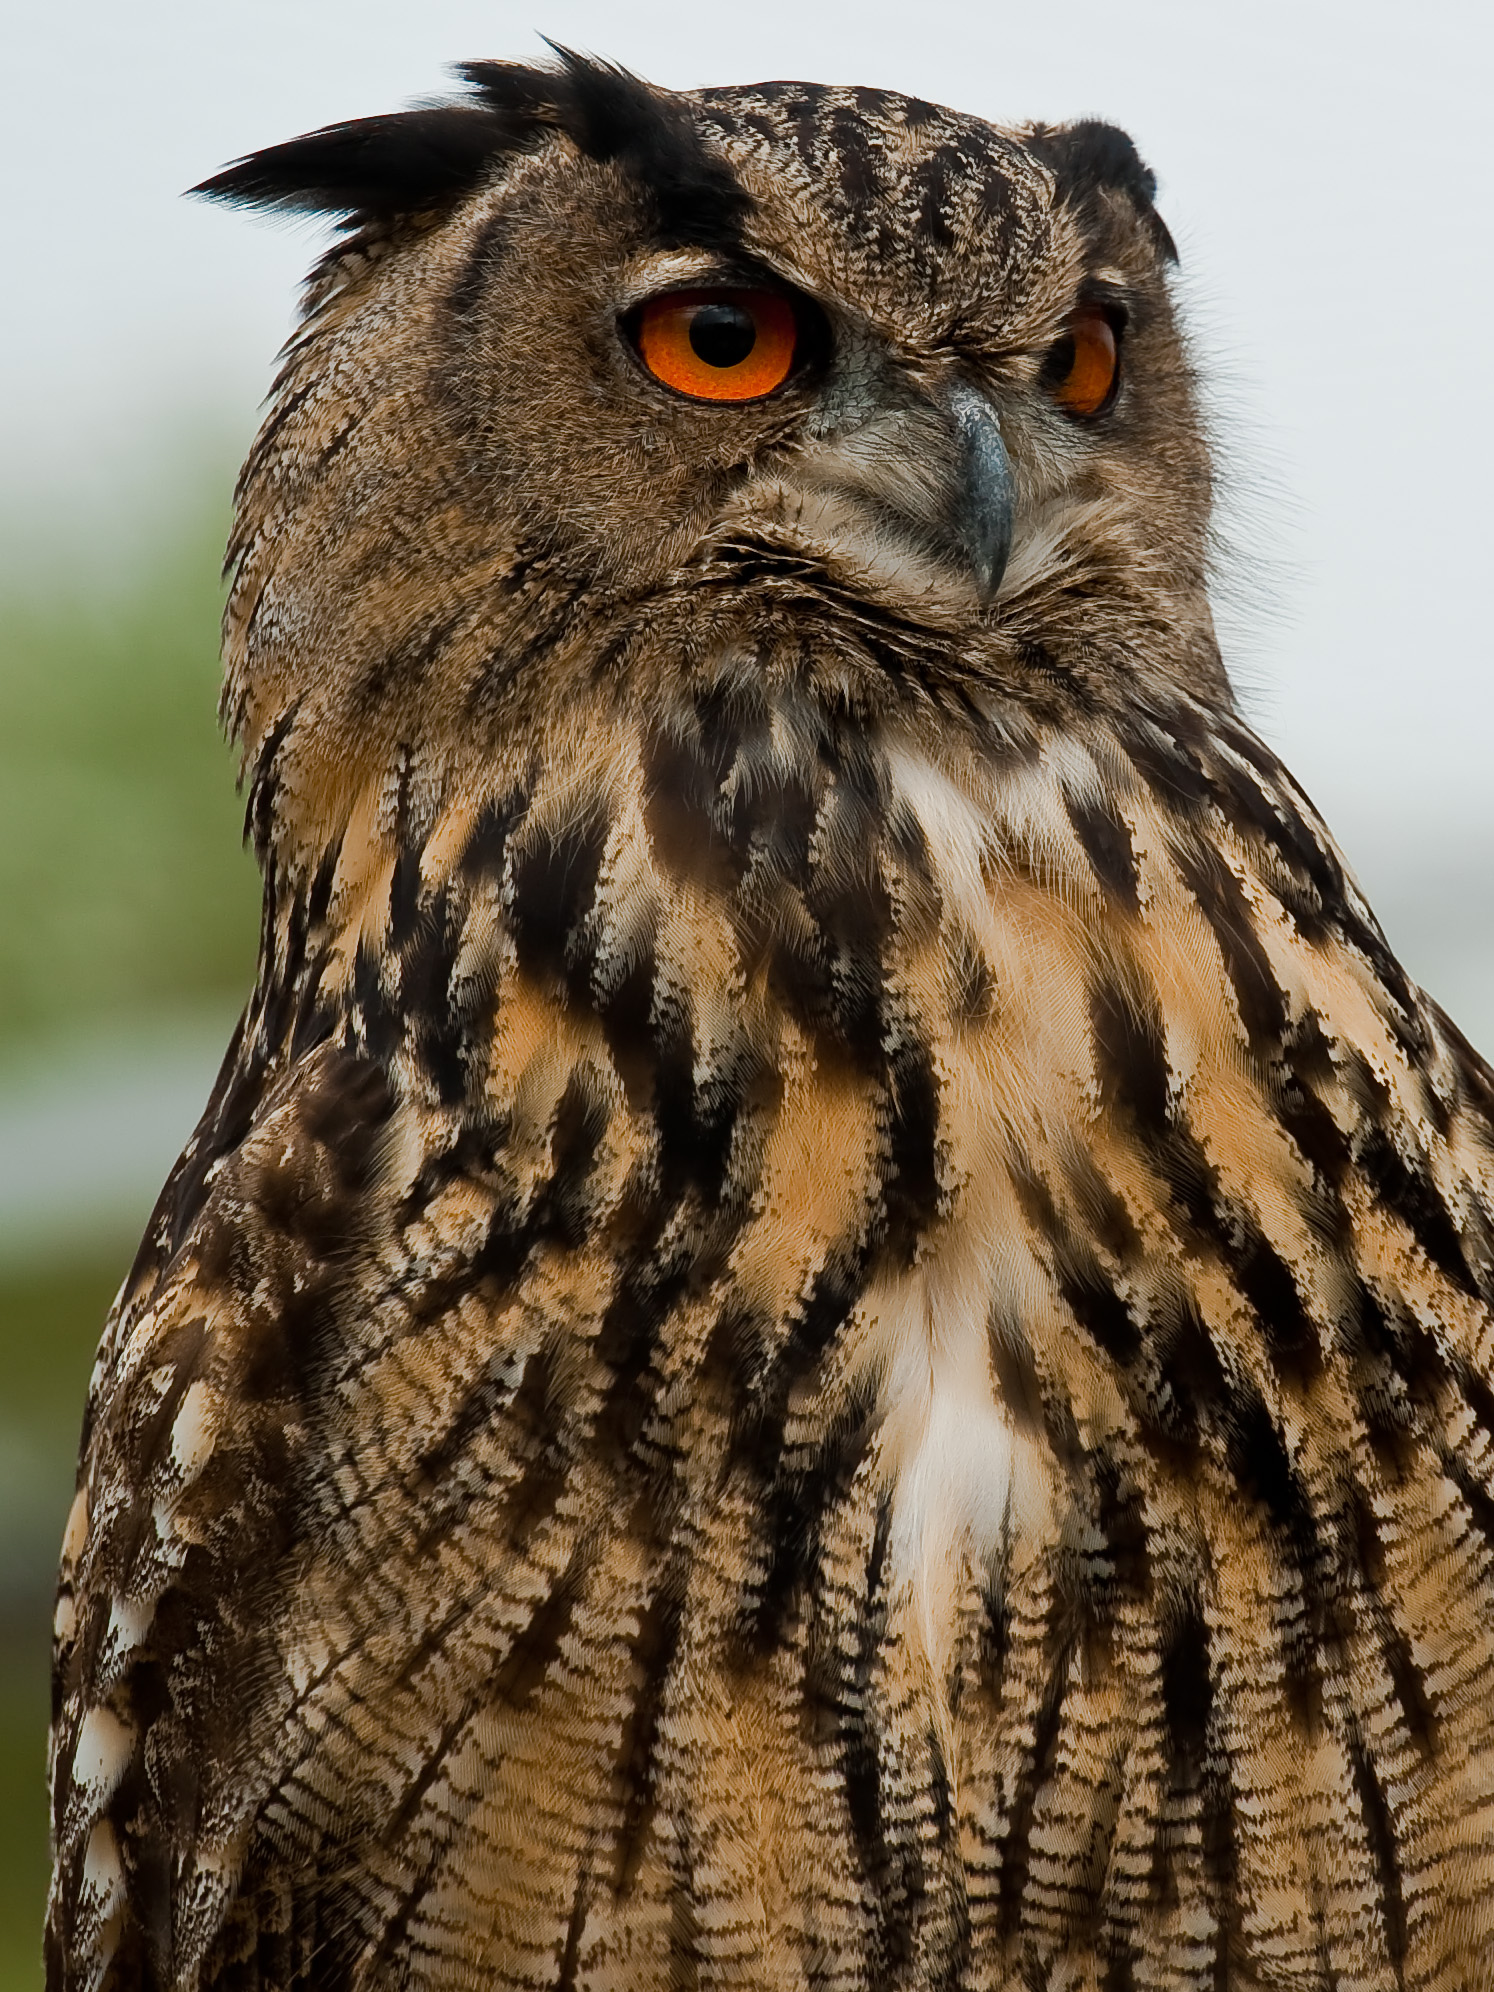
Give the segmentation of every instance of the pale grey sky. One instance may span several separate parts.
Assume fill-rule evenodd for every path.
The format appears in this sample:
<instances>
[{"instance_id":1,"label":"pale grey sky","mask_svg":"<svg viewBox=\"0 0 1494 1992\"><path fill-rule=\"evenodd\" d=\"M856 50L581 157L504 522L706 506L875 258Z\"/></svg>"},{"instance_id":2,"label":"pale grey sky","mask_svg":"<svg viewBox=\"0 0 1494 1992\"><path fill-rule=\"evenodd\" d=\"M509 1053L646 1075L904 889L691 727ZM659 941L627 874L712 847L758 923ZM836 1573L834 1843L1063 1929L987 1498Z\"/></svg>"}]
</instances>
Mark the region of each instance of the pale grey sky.
<instances>
[{"instance_id":1,"label":"pale grey sky","mask_svg":"<svg viewBox=\"0 0 1494 1992\"><path fill-rule=\"evenodd\" d=\"M1494 705L1485 597L1493 516L1494 368L1482 344L1494 325L1494 163L1486 136L1494 77L1494 11L1468 0L1409 7L1342 0L1137 0L1025 5L758 0L741 7L509 0L142 0L0 0L0 112L7 303L0 325L0 509L42 531L59 514L83 515L105 543L138 528L157 471L197 429L245 442L318 231L239 218L177 197L226 158L310 127L443 91L445 64L467 56L539 56L538 32L608 55L668 85L789 75L893 85L1000 119L1100 114L1128 127L1162 179L1161 206L1183 249L1182 292L1215 396L1234 538L1246 547L1225 632L1250 714L1324 808L1412 968L1487 1045L1494 1044L1494 784L1488 776Z\"/></svg>"}]
</instances>

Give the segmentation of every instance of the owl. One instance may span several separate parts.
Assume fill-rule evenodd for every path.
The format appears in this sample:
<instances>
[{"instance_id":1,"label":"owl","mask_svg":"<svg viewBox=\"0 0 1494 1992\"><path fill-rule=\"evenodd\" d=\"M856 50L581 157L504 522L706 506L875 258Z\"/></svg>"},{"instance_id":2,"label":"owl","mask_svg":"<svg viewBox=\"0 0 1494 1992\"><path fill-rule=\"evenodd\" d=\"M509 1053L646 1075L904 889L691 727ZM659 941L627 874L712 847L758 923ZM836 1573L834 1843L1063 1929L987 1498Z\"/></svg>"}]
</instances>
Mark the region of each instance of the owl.
<instances>
[{"instance_id":1,"label":"owl","mask_svg":"<svg viewBox=\"0 0 1494 1992\"><path fill-rule=\"evenodd\" d=\"M472 62L459 101L321 131L239 162L199 190L237 204L340 216L238 487L225 624L224 719L240 749L265 902L256 988L102 1337L57 1599L49 1975L54 1992L937 1992L1494 1988L1494 1074L1401 969L1313 806L1237 711L1209 617L1210 467L1151 174L1121 131L1099 123L1007 130L887 91L782 83L675 94L563 52L549 68Z\"/></svg>"}]
</instances>

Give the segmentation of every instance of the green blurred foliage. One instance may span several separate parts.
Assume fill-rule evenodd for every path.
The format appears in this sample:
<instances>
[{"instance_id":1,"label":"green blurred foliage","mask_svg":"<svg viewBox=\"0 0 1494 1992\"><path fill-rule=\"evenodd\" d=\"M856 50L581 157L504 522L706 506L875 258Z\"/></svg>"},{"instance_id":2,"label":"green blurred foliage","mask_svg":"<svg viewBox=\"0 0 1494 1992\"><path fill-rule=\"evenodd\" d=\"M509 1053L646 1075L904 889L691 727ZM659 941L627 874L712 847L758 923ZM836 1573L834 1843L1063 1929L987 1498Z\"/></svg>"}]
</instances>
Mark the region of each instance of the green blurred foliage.
<instances>
[{"instance_id":1,"label":"green blurred foliage","mask_svg":"<svg viewBox=\"0 0 1494 1992\"><path fill-rule=\"evenodd\" d=\"M47 1673L45 1647L24 1628L0 1626L0 1992L37 1992L42 1983L41 1932L48 1873L44 1774Z\"/></svg>"},{"instance_id":2,"label":"green blurred foliage","mask_svg":"<svg viewBox=\"0 0 1494 1992\"><path fill-rule=\"evenodd\" d=\"M161 525L136 571L81 588L61 561L0 590L0 1073L24 1074L40 1049L53 1064L60 1044L216 1008L231 1016L251 987L259 895L253 862L243 849L234 760L216 725L220 552L231 476L221 466L213 480L214 500ZM71 1488L83 1398L100 1328L135 1242L107 1238L57 1264L0 1265L0 1992L36 1992L41 1983L40 1931L47 1872L44 1763L52 1570Z\"/></svg>"},{"instance_id":3,"label":"green blurred foliage","mask_svg":"<svg viewBox=\"0 0 1494 1992\"><path fill-rule=\"evenodd\" d=\"M219 564L226 522L216 504L163 532L144 571L91 591L67 592L59 580L0 598L0 1047L228 993L241 1002L251 975L258 895L252 862L241 848L242 808L235 793L233 759L216 726Z\"/></svg>"}]
</instances>

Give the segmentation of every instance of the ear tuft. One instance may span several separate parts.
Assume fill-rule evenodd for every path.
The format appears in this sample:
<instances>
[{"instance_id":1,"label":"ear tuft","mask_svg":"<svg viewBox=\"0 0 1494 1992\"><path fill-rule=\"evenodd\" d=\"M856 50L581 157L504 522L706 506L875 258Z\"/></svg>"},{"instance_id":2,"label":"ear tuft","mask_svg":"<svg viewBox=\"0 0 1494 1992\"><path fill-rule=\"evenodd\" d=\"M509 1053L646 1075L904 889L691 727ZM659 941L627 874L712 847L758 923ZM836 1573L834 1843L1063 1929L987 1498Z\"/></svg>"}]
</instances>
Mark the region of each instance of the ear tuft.
<instances>
[{"instance_id":1,"label":"ear tuft","mask_svg":"<svg viewBox=\"0 0 1494 1992\"><path fill-rule=\"evenodd\" d=\"M336 124L244 157L190 190L193 194L247 208L306 214L343 215L355 225L401 213L417 213L453 204L479 182L490 161L507 147L509 135L491 110L476 104L459 103Z\"/></svg>"},{"instance_id":2,"label":"ear tuft","mask_svg":"<svg viewBox=\"0 0 1494 1992\"><path fill-rule=\"evenodd\" d=\"M1118 191L1130 198L1163 260L1177 262L1176 244L1154 205L1157 188L1156 176L1139 155L1131 137L1118 127L1096 120L1085 120L1063 127L1034 126L1025 139L1028 148L1054 172L1060 200L1081 208L1091 203L1093 195L1100 190Z\"/></svg>"},{"instance_id":3,"label":"ear tuft","mask_svg":"<svg viewBox=\"0 0 1494 1992\"><path fill-rule=\"evenodd\" d=\"M458 72L476 93L465 101L334 125L245 157L190 191L246 208L341 216L350 228L453 206L481 183L493 160L538 146L549 133L564 132L588 158L621 163L651 199L664 243L723 247L735 242L750 202L724 159L708 147L682 100L652 88L625 70L553 45L558 62L551 69L482 60L461 65Z\"/></svg>"},{"instance_id":4,"label":"ear tuft","mask_svg":"<svg viewBox=\"0 0 1494 1992\"><path fill-rule=\"evenodd\" d=\"M675 95L655 89L620 66L597 60L550 42L558 63L545 72L492 61L461 64L459 73L479 90L484 103L503 118L529 117L562 130L583 154L599 162L619 162L651 197L662 240L669 244L730 247L752 203L724 159L707 146L692 115Z\"/></svg>"}]
</instances>

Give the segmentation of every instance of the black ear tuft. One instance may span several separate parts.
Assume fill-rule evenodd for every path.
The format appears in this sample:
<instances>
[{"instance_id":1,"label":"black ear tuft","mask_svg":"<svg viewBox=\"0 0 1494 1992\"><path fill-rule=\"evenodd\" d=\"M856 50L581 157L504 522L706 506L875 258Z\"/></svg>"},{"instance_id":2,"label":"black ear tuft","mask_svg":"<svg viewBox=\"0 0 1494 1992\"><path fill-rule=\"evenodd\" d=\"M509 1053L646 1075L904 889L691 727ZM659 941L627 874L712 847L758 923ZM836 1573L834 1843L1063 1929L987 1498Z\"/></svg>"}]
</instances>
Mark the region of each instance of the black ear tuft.
<instances>
[{"instance_id":1,"label":"black ear tuft","mask_svg":"<svg viewBox=\"0 0 1494 1992\"><path fill-rule=\"evenodd\" d=\"M1159 254L1168 262L1178 261L1174 240L1155 208L1156 176L1140 157L1130 136L1115 126L1091 119L1060 127L1034 126L1025 143L1055 174L1060 200L1083 208L1098 189L1117 190L1130 198L1152 237Z\"/></svg>"},{"instance_id":2,"label":"black ear tuft","mask_svg":"<svg viewBox=\"0 0 1494 1992\"><path fill-rule=\"evenodd\" d=\"M467 101L334 125L243 158L190 191L244 207L343 216L351 227L452 206L479 185L494 159L537 146L549 132L564 132L587 157L622 164L652 201L660 241L666 246L734 247L750 202L724 159L709 148L682 100L651 88L623 69L556 47L557 66L545 69L497 62L467 62L458 71L477 93Z\"/></svg>"},{"instance_id":3,"label":"black ear tuft","mask_svg":"<svg viewBox=\"0 0 1494 1992\"><path fill-rule=\"evenodd\" d=\"M622 67L588 58L552 42L558 67L545 72L490 61L461 64L459 72L480 91L484 103L502 118L529 117L562 129L585 155L600 162L618 161L651 196L662 241L668 246L733 246L751 202L723 158L709 150L692 116L676 98L654 89Z\"/></svg>"},{"instance_id":4,"label":"black ear tuft","mask_svg":"<svg viewBox=\"0 0 1494 1992\"><path fill-rule=\"evenodd\" d=\"M336 124L242 158L189 191L239 206L309 214L341 214L358 223L402 213L414 213L451 205L478 183L491 159L513 143L503 121L484 105L461 103Z\"/></svg>"}]
</instances>

